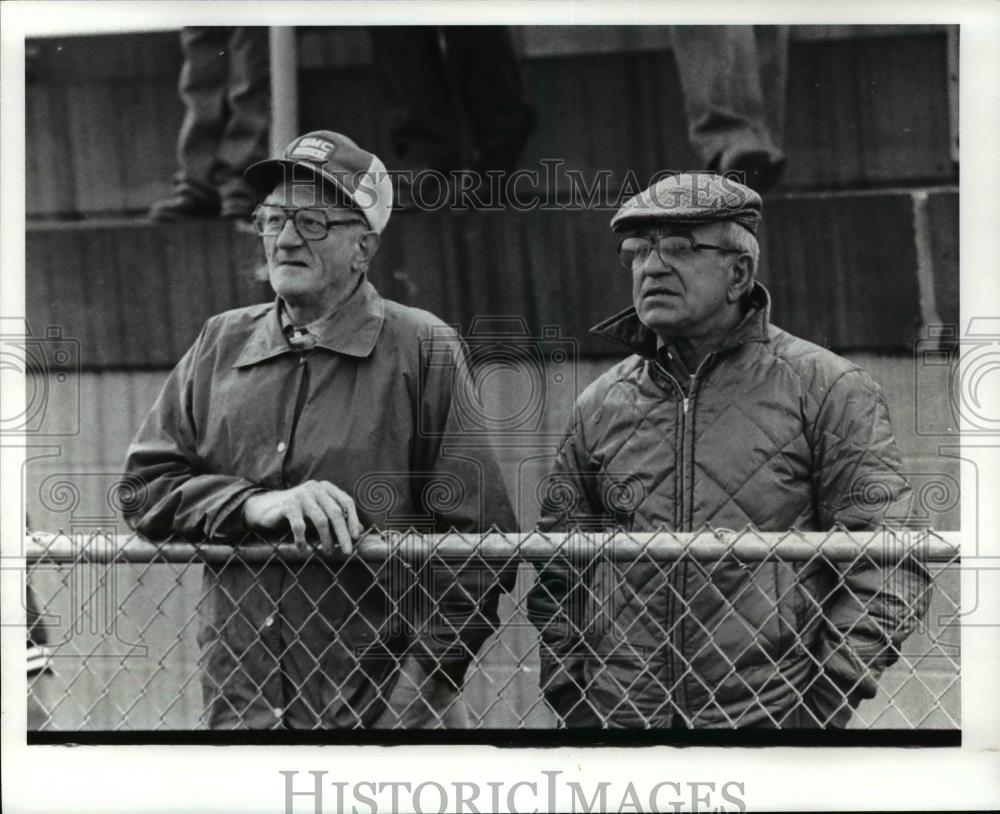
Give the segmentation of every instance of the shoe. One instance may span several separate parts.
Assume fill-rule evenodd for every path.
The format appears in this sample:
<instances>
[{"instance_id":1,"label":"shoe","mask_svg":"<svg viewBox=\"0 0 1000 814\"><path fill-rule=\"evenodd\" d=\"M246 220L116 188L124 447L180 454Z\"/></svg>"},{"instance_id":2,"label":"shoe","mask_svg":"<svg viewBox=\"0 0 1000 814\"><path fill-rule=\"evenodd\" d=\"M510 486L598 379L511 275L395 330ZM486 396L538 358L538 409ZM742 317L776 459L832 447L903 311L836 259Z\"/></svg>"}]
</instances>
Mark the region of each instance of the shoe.
<instances>
[{"instance_id":1,"label":"shoe","mask_svg":"<svg viewBox=\"0 0 1000 814\"><path fill-rule=\"evenodd\" d=\"M236 233L250 235L257 237L258 233L251 219L248 215L247 217L232 218L230 220Z\"/></svg>"},{"instance_id":2,"label":"shoe","mask_svg":"<svg viewBox=\"0 0 1000 814\"><path fill-rule=\"evenodd\" d=\"M51 658L54 652L53 649L45 645L33 644L29 642L27 648L27 674L30 676L53 672L51 665Z\"/></svg>"},{"instance_id":3,"label":"shoe","mask_svg":"<svg viewBox=\"0 0 1000 814\"><path fill-rule=\"evenodd\" d=\"M256 207L253 201L242 198L229 198L222 201L219 213L220 217L227 219L244 221L249 224L252 214Z\"/></svg>"},{"instance_id":4,"label":"shoe","mask_svg":"<svg viewBox=\"0 0 1000 814\"><path fill-rule=\"evenodd\" d=\"M780 180L785 167L785 156L761 149L759 150L747 150L724 156L716 162L718 167L715 171L722 175L735 172L742 176L741 182L759 193L763 193L773 188Z\"/></svg>"},{"instance_id":5,"label":"shoe","mask_svg":"<svg viewBox=\"0 0 1000 814\"><path fill-rule=\"evenodd\" d=\"M153 220L159 222L171 222L187 219L212 218L218 217L220 212L220 205L218 199L208 199L197 196L187 190L178 190L168 198L156 203L150 208L149 217Z\"/></svg>"}]
</instances>

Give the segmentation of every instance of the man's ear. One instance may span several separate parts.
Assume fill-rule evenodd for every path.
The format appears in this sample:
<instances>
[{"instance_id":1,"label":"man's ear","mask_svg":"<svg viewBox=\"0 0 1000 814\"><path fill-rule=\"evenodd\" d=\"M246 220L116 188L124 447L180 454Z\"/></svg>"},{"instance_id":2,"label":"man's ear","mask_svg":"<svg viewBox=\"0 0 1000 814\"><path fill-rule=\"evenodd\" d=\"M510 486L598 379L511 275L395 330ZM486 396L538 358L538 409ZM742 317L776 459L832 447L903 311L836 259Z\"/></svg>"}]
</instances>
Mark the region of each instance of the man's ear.
<instances>
[{"instance_id":1,"label":"man's ear","mask_svg":"<svg viewBox=\"0 0 1000 814\"><path fill-rule=\"evenodd\" d=\"M362 234L358 242L355 256L352 266L356 271L367 271L369 265L377 252L380 242L380 235L371 231Z\"/></svg>"},{"instance_id":2,"label":"man's ear","mask_svg":"<svg viewBox=\"0 0 1000 814\"><path fill-rule=\"evenodd\" d=\"M729 287L727 293L727 301L731 303L738 302L748 293L752 286L754 270L751 256L747 253L741 253L735 257L730 269Z\"/></svg>"}]
</instances>

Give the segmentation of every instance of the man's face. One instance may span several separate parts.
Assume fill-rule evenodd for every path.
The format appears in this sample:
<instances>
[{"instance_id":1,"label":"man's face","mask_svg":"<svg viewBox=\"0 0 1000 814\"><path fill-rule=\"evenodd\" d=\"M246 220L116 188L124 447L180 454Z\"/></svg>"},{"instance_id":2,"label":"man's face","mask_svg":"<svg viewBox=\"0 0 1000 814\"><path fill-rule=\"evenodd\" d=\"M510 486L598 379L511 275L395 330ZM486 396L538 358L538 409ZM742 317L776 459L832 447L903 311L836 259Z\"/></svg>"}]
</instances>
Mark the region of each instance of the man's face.
<instances>
[{"instance_id":1,"label":"man's face","mask_svg":"<svg viewBox=\"0 0 1000 814\"><path fill-rule=\"evenodd\" d=\"M278 295L290 302L317 304L336 301L357 277L356 262L359 257L359 242L368 230L362 215L346 208L324 204L322 184L294 183L289 182L278 186L264 201L263 207L283 207L287 209L308 209L310 216L332 225L320 239L307 239L301 235L290 216L276 236L262 236L271 285ZM280 218L281 212L272 209L272 215Z\"/></svg>"},{"instance_id":2,"label":"man's face","mask_svg":"<svg viewBox=\"0 0 1000 814\"><path fill-rule=\"evenodd\" d=\"M724 322L729 310L728 294L732 278L733 254L706 249L693 251L689 256L663 255L654 250L644 259L636 259L632 264L633 302L641 322L662 337L694 337L703 336L719 328ZM649 239L655 245L661 237L687 235L697 244L709 244L730 248L724 222L688 227L677 227L664 224L651 224L635 232L635 236Z\"/></svg>"}]
</instances>

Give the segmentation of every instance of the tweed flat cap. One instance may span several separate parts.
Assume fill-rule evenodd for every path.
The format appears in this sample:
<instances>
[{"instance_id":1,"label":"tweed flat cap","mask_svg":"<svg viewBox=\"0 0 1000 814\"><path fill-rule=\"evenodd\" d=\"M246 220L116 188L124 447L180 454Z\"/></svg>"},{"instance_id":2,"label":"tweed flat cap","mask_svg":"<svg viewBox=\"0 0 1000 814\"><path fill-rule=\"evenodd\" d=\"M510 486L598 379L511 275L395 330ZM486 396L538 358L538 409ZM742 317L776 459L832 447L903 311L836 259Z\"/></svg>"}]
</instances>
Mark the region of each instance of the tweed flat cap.
<instances>
[{"instance_id":1,"label":"tweed flat cap","mask_svg":"<svg viewBox=\"0 0 1000 814\"><path fill-rule=\"evenodd\" d=\"M694 225L732 219L755 235L761 219L762 199L756 191L730 178L709 172L690 172L665 176L647 189L626 201L613 217L610 224L613 231L625 231L645 221L670 222Z\"/></svg>"}]
</instances>

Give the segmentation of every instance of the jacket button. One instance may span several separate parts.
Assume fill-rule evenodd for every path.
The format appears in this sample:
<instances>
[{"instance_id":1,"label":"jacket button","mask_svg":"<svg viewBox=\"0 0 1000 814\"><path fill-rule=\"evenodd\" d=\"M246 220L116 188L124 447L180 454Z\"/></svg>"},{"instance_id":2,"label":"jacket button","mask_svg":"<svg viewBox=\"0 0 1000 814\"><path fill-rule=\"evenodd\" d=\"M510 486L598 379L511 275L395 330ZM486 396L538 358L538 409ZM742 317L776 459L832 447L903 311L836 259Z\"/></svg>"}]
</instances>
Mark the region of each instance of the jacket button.
<instances>
[{"instance_id":1,"label":"jacket button","mask_svg":"<svg viewBox=\"0 0 1000 814\"><path fill-rule=\"evenodd\" d=\"M266 618L264 622L264 626L269 628L269 627L273 626L274 622L274 616L270 616Z\"/></svg>"},{"instance_id":2,"label":"jacket button","mask_svg":"<svg viewBox=\"0 0 1000 814\"><path fill-rule=\"evenodd\" d=\"M279 707L272 708L273 715L277 718L281 718L283 714L283 709Z\"/></svg>"},{"instance_id":3,"label":"jacket button","mask_svg":"<svg viewBox=\"0 0 1000 814\"><path fill-rule=\"evenodd\" d=\"M277 447L277 451L280 453L284 451L286 447L285 441L284 443L283 441L278 443Z\"/></svg>"}]
</instances>

